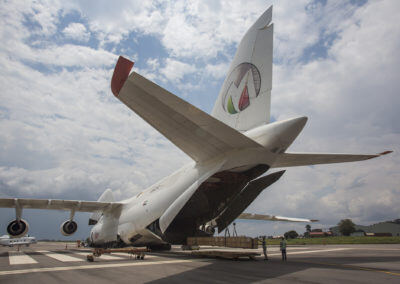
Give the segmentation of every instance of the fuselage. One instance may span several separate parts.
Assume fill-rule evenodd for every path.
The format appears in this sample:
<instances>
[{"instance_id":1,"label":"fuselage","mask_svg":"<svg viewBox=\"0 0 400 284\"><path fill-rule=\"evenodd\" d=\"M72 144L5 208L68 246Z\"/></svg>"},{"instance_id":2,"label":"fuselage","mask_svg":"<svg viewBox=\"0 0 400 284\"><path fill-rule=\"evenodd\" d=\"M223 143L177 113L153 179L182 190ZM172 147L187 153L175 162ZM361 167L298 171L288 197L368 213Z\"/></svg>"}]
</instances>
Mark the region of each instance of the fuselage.
<instances>
[{"instance_id":1,"label":"fuselage","mask_svg":"<svg viewBox=\"0 0 400 284\"><path fill-rule=\"evenodd\" d=\"M147 229L150 224L161 217L175 201L188 190L192 186L198 187L203 182L216 173L227 170L238 171L243 171L257 165L261 164L272 166L277 156L286 150L302 130L308 118L304 117L303 117L272 123L260 126L246 132L244 134L255 141L262 146L256 149L249 148L243 149L237 149L214 158L202 163L197 163L193 162L188 164L131 198L123 201L124 205L121 211L119 218L115 217L107 219L104 215L93 228L90 236L93 243L98 244L105 243L111 241L112 232L107 232L108 223L118 222L118 234L124 243L128 244L143 245L165 241L161 237Z\"/></svg>"},{"instance_id":2,"label":"fuselage","mask_svg":"<svg viewBox=\"0 0 400 284\"><path fill-rule=\"evenodd\" d=\"M2 236L4 237L0 237L0 245L12 247L15 245L24 245L28 246L37 242L35 238L36 237L27 237L15 238L11 238L8 236Z\"/></svg>"}]
</instances>

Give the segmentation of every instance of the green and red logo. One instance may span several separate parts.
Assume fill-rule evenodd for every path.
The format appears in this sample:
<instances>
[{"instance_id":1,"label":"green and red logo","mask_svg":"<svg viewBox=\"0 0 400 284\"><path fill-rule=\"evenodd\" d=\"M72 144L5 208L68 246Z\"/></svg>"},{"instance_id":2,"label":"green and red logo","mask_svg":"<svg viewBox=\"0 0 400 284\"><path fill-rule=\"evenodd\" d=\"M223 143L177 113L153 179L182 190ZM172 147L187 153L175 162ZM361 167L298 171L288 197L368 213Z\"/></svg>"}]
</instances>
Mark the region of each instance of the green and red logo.
<instances>
[{"instance_id":1,"label":"green and red logo","mask_svg":"<svg viewBox=\"0 0 400 284\"><path fill-rule=\"evenodd\" d=\"M246 109L250 105L251 101L259 95L261 84L261 78L260 73L256 66L250 63L245 62L238 65L230 74L227 79L226 89L223 96L222 105L224 110L231 114L235 114Z\"/></svg>"}]
</instances>

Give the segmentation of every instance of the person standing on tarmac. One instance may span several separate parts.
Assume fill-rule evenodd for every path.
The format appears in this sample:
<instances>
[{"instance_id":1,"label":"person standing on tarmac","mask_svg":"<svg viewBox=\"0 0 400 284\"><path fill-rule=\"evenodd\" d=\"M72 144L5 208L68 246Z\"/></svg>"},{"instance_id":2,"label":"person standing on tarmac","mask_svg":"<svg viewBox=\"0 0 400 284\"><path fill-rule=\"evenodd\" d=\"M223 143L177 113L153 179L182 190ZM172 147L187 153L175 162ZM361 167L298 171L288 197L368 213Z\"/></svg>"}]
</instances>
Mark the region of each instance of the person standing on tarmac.
<instances>
[{"instance_id":1,"label":"person standing on tarmac","mask_svg":"<svg viewBox=\"0 0 400 284\"><path fill-rule=\"evenodd\" d=\"M287 260L286 255L286 241L284 237L282 237L282 241L280 243L280 248L282 255L282 261L286 261Z\"/></svg>"},{"instance_id":2,"label":"person standing on tarmac","mask_svg":"<svg viewBox=\"0 0 400 284\"><path fill-rule=\"evenodd\" d=\"M268 260L267 253L266 240L266 236L263 236L262 239L262 245L264 257L264 260Z\"/></svg>"}]
</instances>

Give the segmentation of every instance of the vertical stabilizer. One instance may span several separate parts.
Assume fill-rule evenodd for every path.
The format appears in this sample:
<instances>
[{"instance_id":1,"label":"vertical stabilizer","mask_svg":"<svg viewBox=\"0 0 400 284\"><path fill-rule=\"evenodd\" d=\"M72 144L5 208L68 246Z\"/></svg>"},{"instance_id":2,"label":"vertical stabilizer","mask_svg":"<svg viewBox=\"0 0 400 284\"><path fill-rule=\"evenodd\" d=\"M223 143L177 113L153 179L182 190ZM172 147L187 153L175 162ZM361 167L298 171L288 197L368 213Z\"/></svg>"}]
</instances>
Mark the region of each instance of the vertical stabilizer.
<instances>
[{"instance_id":1,"label":"vertical stabilizer","mask_svg":"<svg viewBox=\"0 0 400 284\"><path fill-rule=\"evenodd\" d=\"M101 202L115 202L114 196L112 190L107 188L99 198L98 201ZM89 219L89 225L95 225L99 220L102 215L102 213L101 211L97 211L92 213Z\"/></svg>"},{"instance_id":2,"label":"vertical stabilizer","mask_svg":"<svg viewBox=\"0 0 400 284\"><path fill-rule=\"evenodd\" d=\"M240 43L229 69L228 74L224 82L212 112L212 115L226 124L240 131L245 131L260 125L268 123L270 115L270 100L272 84L272 62L273 40L272 6L260 16L260 17L246 33Z\"/></svg>"}]
</instances>

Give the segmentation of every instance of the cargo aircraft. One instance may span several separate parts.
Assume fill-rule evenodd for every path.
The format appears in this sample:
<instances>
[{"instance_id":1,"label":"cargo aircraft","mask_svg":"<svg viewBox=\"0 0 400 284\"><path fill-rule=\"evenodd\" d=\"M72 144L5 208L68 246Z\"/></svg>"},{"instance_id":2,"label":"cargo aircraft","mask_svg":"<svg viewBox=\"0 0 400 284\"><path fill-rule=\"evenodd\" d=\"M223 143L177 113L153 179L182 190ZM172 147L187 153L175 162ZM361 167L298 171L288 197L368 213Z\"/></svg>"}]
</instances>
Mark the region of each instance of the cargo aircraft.
<instances>
[{"instance_id":1,"label":"cargo aircraft","mask_svg":"<svg viewBox=\"0 0 400 284\"><path fill-rule=\"evenodd\" d=\"M5 246L13 247L14 246L19 246L24 245L28 247L30 244L34 244L37 243L36 239L37 238L28 236L19 238L10 238L10 236L8 235L4 235L0 237L0 245Z\"/></svg>"},{"instance_id":2,"label":"cargo aircraft","mask_svg":"<svg viewBox=\"0 0 400 284\"><path fill-rule=\"evenodd\" d=\"M71 236L77 229L77 224L73 219L75 211L92 212L88 225L94 225L90 234L91 245L98 246L114 244L140 246L147 246L151 248L170 248L170 244L184 244L188 236L212 236L217 228L219 233L237 218L278 221L310 222L314 220L247 213L243 212L263 190L280 179L286 170L281 170L265 175L270 169L358 161L370 159L389 153L371 154L292 153L287 150L306 124L307 117L298 117L281 121L270 122L270 107L272 82L273 37L272 10L271 5L248 30L240 42L211 114L206 113L164 89L153 82L134 72L130 73L134 63L123 57L118 58L111 82L112 94L194 160L190 163L136 195L126 200L115 202L111 189L107 189L97 201L8 198L0 198L0 207L16 208L16 219L8 223L7 232L11 237L20 237L28 232L28 223L22 219L22 208L66 210L70 212L70 218L60 225L62 234Z\"/></svg>"}]
</instances>

